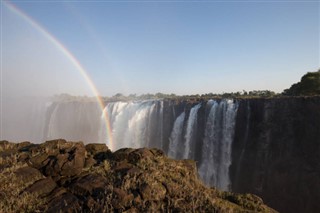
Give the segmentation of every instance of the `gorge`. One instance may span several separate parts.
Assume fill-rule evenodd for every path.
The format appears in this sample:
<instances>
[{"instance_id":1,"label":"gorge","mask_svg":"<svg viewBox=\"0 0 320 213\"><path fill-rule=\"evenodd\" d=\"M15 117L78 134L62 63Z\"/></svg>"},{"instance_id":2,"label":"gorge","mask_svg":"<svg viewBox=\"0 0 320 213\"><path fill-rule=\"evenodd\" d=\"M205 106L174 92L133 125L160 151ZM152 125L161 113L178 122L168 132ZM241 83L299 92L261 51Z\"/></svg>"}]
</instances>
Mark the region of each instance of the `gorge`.
<instances>
[{"instance_id":1,"label":"gorge","mask_svg":"<svg viewBox=\"0 0 320 213\"><path fill-rule=\"evenodd\" d=\"M108 116L108 123L106 123L99 107L94 101L33 101L33 105L28 108L28 112L21 110L18 125L6 125L3 131L3 139L14 141L29 140L33 142L39 142L59 138L64 138L71 141L83 141L87 143L105 143L113 151L126 147L137 148L145 147L162 149L168 156L177 159L192 159L196 161L200 178L209 186L214 186L222 190L256 194L263 198L264 202L273 208L281 212L316 212L320 210L320 180L320 96L308 97L251 98L227 99L193 100L152 100L121 102L106 102L104 111ZM20 138L12 133L19 134L19 130L23 133ZM10 115L6 115L5 122L10 120Z\"/></svg>"}]
</instances>

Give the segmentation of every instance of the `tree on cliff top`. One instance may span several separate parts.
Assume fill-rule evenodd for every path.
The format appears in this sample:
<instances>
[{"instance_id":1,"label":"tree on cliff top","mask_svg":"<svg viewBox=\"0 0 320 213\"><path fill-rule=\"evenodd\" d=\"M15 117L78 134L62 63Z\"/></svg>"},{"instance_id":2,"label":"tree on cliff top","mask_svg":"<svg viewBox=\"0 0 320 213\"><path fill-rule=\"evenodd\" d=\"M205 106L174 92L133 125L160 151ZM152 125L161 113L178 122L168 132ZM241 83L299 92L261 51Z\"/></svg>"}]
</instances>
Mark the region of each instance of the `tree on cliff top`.
<instances>
[{"instance_id":1,"label":"tree on cliff top","mask_svg":"<svg viewBox=\"0 0 320 213\"><path fill-rule=\"evenodd\" d=\"M300 82L293 84L289 89L285 89L283 92L283 95L293 96L302 95L320 95L320 68L318 71L314 72L309 72L303 76L302 77L300 81Z\"/></svg>"}]
</instances>

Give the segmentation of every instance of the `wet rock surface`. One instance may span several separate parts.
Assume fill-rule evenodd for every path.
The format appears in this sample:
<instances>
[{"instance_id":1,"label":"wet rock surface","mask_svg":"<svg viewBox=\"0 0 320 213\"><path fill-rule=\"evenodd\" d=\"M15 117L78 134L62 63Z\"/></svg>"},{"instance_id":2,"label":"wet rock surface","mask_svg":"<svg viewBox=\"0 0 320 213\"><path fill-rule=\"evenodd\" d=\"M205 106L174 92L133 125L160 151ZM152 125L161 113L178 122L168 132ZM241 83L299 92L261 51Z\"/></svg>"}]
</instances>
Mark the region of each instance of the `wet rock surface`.
<instances>
[{"instance_id":1,"label":"wet rock surface","mask_svg":"<svg viewBox=\"0 0 320 213\"><path fill-rule=\"evenodd\" d=\"M230 174L232 185L231 189L236 192L243 193L251 193L256 194L264 199L264 202L281 212L320 212L320 103L320 96L316 97L301 97L262 99L242 99L239 105L235 135L235 139L233 143L232 156L233 161L230 170Z\"/></svg>"},{"instance_id":2,"label":"wet rock surface","mask_svg":"<svg viewBox=\"0 0 320 213\"><path fill-rule=\"evenodd\" d=\"M42 144L34 144L27 142L17 144L4 141L0 141L0 197L0 212L55 212L59 211L64 212L275 212L274 210L264 205L262 199L254 195L248 194L240 194L219 191L214 188L205 187L198 178L195 162L190 160L174 160L166 157L160 149L121 149L113 153L103 144L93 144L85 145L81 142L73 143L61 139L46 142Z\"/></svg>"}]
</instances>

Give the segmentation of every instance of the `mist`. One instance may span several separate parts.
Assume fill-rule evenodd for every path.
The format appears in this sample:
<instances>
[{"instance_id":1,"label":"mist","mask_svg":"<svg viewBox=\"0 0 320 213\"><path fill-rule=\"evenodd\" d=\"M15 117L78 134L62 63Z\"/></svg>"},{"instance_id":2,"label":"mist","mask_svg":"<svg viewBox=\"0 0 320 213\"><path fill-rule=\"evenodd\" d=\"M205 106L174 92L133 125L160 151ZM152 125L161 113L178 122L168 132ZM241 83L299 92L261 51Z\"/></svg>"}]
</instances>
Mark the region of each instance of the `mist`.
<instances>
[{"instance_id":1,"label":"mist","mask_svg":"<svg viewBox=\"0 0 320 213\"><path fill-rule=\"evenodd\" d=\"M78 69L52 41L42 32L33 26L24 18L13 12L5 5L2 9L2 56L1 79L1 130L0 139L19 142L27 140L35 142L41 142L45 137L43 134L45 115L45 111L51 103L52 97L57 94L66 93L78 96L95 96L87 82Z\"/></svg>"}]
</instances>

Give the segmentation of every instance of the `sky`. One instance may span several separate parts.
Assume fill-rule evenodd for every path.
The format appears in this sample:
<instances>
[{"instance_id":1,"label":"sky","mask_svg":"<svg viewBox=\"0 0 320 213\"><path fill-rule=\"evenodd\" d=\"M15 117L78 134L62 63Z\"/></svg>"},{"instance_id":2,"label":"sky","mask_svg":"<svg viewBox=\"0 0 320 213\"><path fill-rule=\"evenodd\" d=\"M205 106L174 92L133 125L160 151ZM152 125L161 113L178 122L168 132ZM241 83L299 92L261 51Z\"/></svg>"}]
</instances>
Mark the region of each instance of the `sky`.
<instances>
[{"instance_id":1,"label":"sky","mask_svg":"<svg viewBox=\"0 0 320 213\"><path fill-rule=\"evenodd\" d=\"M271 90L279 93L299 81L303 74L320 69L320 1L105 1L27 1L1 1L1 88L3 96L22 95L50 95L64 93L75 95L96 95L92 86L103 96L111 96L117 93L129 94L162 93L174 93L178 95L231 92L257 90ZM80 64L85 74L75 65L75 61Z\"/></svg>"}]
</instances>

